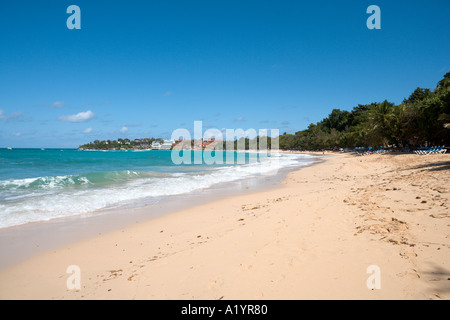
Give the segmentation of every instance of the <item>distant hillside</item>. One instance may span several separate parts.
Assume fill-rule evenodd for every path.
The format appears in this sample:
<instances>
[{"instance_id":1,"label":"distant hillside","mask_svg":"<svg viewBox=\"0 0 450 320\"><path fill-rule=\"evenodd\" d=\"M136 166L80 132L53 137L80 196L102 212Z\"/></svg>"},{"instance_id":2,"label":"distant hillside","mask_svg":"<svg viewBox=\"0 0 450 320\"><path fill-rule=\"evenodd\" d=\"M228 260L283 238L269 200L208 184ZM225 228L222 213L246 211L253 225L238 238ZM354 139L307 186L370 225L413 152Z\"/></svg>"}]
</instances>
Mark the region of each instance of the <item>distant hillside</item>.
<instances>
[{"instance_id":1,"label":"distant hillside","mask_svg":"<svg viewBox=\"0 0 450 320\"><path fill-rule=\"evenodd\" d=\"M145 149L149 149L154 141L162 143L165 141L159 138L157 139L153 138L149 139L148 137L144 139L139 139L131 140L127 139L109 140L102 140L104 141L96 140L93 142L79 146L79 149L94 150L122 149L123 150Z\"/></svg>"}]
</instances>

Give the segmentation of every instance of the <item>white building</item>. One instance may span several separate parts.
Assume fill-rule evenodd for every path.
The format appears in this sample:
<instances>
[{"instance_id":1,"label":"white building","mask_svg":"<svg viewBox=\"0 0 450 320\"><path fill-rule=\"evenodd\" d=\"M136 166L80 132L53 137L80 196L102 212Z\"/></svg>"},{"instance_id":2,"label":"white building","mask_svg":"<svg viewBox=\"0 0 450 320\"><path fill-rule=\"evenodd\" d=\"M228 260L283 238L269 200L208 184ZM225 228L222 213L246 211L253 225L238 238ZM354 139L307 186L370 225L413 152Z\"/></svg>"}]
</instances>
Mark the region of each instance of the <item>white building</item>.
<instances>
[{"instance_id":1,"label":"white building","mask_svg":"<svg viewBox=\"0 0 450 320\"><path fill-rule=\"evenodd\" d=\"M160 150L171 150L173 145L175 144L175 141L171 140L164 140L164 142L161 146Z\"/></svg>"},{"instance_id":2,"label":"white building","mask_svg":"<svg viewBox=\"0 0 450 320\"><path fill-rule=\"evenodd\" d=\"M158 141L153 141L152 144L152 149L155 150L161 150L161 143L157 142Z\"/></svg>"}]
</instances>

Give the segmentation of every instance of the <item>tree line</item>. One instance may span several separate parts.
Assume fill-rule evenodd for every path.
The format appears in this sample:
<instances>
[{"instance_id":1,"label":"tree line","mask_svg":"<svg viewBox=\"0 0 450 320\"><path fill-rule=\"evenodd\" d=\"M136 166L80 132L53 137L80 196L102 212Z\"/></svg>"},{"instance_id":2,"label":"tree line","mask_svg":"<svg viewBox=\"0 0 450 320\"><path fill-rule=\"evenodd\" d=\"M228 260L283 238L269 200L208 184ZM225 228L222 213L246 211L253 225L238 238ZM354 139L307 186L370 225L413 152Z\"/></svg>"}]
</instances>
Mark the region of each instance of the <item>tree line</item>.
<instances>
[{"instance_id":1,"label":"tree line","mask_svg":"<svg viewBox=\"0 0 450 320\"><path fill-rule=\"evenodd\" d=\"M284 133L280 138L280 149L297 149L316 150L342 148L392 146L399 148L413 148L425 145L449 145L450 139L450 71L438 83L435 89L417 88L408 98L404 99L401 104L397 105L386 100L380 103L373 103L366 105L358 105L350 111L335 109L323 120L315 124L310 124L307 129L293 134Z\"/></svg>"},{"instance_id":2,"label":"tree line","mask_svg":"<svg viewBox=\"0 0 450 320\"><path fill-rule=\"evenodd\" d=\"M164 140L160 138L154 139L156 138L134 139L136 140L124 139L120 138L116 140L96 140L87 144L79 146L79 149L94 150L123 149L127 150L140 149L146 149L150 147L153 142L158 142L163 144Z\"/></svg>"}]
</instances>

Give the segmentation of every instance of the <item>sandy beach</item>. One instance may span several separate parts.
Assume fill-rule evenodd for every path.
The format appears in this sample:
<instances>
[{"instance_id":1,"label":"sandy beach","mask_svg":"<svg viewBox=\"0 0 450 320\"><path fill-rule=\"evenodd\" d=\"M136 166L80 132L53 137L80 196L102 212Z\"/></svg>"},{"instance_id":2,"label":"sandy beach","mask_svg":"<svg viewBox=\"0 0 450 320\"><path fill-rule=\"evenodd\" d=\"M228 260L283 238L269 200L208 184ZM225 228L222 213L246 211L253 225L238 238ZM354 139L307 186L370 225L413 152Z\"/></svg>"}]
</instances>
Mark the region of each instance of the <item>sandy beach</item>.
<instances>
[{"instance_id":1,"label":"sandy beach","mask_svg":"<svg viewBox=\"0 0 450 320\"><path fill-rule=\"evenodd\" d=\"M347 154L336 154L324 157L321 163L290 173L278 188L224 199L176 212L42 254L12 267L0 271L0 299L450 299L450 217L449 210L450 188L450 155L434 155L426 156L395 154L364 156L359 157ZM70 275L65 270L72 265L79 266L81 273L81 290L69 290L65 284ZM379 266L381 289L369 290L367 284L369 266Z\"/></svg>"}]
</instances>

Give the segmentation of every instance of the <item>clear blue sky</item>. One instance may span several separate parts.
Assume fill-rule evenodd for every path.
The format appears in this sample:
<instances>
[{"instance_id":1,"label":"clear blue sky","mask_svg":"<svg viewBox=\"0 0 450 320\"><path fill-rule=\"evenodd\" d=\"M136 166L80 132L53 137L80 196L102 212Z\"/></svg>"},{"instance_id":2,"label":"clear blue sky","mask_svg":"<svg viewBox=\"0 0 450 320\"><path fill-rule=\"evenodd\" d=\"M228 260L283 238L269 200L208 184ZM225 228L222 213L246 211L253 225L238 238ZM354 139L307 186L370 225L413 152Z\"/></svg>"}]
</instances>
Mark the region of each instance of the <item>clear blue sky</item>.
<instances>
[{"instance_id":1,"label":"clear blue sky","mask_svg":"<svg viewBox=\"0 0 450 320\"><path fill-rule=\"evenodd\" d=\"M184 128L193 130L193 120L203 120L204 128L275 128L292 133L324 118L335 108L349 110L358 104L388 100L398 104L417 87L433 88L446 72L450 71L450 2L446 0L412 1L349 0L343 1L233 1L185 1L102 1L98 0L40 1L1 0L0 5L0 147L73 147L97 139L160 137L169 138L173 129ZM81 8L81 30L68 30L66 8L73 3ZM368 30L366 8L373 3L381 8L381 30Z\"/></svg>"}]
</instances>

